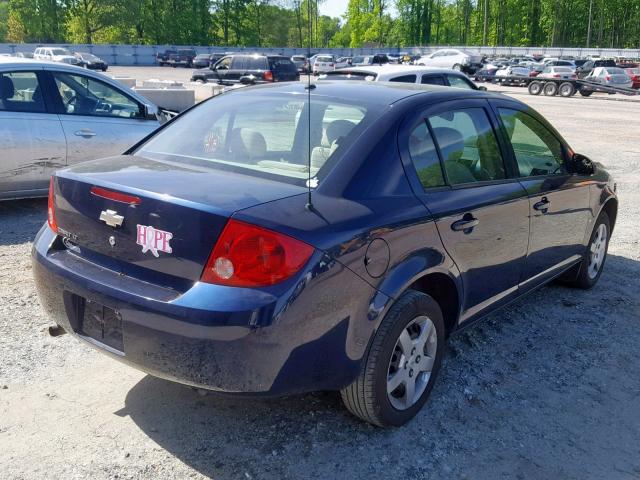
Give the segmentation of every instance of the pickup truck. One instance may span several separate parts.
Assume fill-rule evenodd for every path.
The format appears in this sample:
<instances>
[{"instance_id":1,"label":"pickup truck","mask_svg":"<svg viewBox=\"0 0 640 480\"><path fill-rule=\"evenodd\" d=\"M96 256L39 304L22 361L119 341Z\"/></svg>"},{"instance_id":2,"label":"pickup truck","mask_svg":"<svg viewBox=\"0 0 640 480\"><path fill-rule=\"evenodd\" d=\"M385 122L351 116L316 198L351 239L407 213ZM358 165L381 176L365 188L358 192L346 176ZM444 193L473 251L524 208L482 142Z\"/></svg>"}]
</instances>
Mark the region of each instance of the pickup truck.
<instances>
[{"instance_id":1,"label":"pickup truck","mask_svg":"<svg viewBox=\"0 0 640 480\"><path fill-rule=\"evenodd\" d=\"M178 50L172 49L168 49L161 53L157 53L156 58L158 65L161 66L167 65L169 60L170 56L176 54Z\"/></svg>"},{"instance_id":2,"label":"pickup truck","mask_svg":"<svg viewBox=\"0 0 640 480\"><path fill-rule=\"evenodd\" d=\"M168 60L166 63L174 68L178 66L191 67L193 66L193 61L197 55L197 52L193 49L178 49L177 52L170 55Z\"/></svg>"}]
</instances>

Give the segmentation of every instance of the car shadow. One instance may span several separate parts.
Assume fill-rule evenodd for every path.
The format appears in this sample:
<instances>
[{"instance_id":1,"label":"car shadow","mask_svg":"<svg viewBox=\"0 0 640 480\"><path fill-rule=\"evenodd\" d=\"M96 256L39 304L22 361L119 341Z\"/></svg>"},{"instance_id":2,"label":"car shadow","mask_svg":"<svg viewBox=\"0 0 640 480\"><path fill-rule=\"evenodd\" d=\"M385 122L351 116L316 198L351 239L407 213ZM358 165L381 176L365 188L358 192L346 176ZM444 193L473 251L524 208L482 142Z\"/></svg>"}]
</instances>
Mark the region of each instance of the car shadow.
<instances>
[{"instance_id":1,"label":"car shadow","mask_svg":"<svg viewBox=\"0 0 640 480\"><path fill-rule=\"evenodd\" d=\"M0 201L0 246L15 245L33 241L36 234L46 221L47 209L47 198L40 198L38 199Z\"/></svg>"},{"instance_id":2,"label":"car shadow","mask_svg":"<svg viewBox=\"0 0 640 480\"><path fill-rule=\"evenodd\" d=\"M640 281L640 262L622 256L610 255L599 285L588 292L555 285L545 287L449 339L444 368L429 401L417 418L400 429L380 429L358 421L343 408L338 393L326 392L276 399L233 397L214 394L201 395L195 390L147 375L128 392L123 409L115 414L130 417L149 437L168 452L203 475L217 479L238 478L381 478L397 475L407 478L424 478L438 474L450 478L500 478L578 478L577 472L591 472L595 477L615 468L627 468L640 474L640 464L628 445L635 444L640 408L637 401L620 401L626 390L640 391L640 381L632 372L640 366L638 361L632 361L627 372L619 363L604 363L605 370L598 373L589 366L603 363L601 358L631 358L640 339L637 321L640 303L636 294ZM607 445L589 440L594 438L609 438ZM597 315L606 304L610 316Z\"/></svg>"}]
</instances>

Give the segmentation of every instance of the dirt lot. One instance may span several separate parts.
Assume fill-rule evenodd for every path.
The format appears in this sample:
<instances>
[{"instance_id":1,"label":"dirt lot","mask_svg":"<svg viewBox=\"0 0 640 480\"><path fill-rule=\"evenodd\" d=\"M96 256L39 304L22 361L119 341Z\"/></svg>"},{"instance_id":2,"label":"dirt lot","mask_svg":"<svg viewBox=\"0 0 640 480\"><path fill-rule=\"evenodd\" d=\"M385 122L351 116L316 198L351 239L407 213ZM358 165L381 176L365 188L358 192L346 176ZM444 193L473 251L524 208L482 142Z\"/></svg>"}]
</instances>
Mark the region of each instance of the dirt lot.
<instances>
[{"instance_id":1,"label":"dirt lot","mask_svg":"<svg viewBox=\"0 0 640 480\"><path fill-rule=\"evenodd\" d=\"M102 356L71 337L49 338L43 331L49 323L38 304L30 272L30 242L45 219L46 201L20 201L0 204L0 456L1 478L196 478L235 479L333 478L583 479L640 479L640 330L640 228L640 118L636 102L522 96L522 90L510 89L517 98L530 103L552 121L576 150L603 162L617 178L621 207L605 270L597 287L588 293L551 285L449 340L443 372L424 411L405 428L384 431L358 422L345 411L335 393L323 393L269 401L203 397L191 389L152 378Z\"/></svg>"}]
</instances>

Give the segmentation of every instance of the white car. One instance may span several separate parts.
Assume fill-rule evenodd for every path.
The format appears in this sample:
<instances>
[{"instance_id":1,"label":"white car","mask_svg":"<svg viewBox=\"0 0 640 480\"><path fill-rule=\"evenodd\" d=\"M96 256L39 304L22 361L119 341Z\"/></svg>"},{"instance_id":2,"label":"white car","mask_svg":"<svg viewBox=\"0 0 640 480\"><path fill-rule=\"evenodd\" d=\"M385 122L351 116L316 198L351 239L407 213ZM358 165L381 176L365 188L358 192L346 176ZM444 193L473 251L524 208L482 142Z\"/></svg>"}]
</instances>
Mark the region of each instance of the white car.
<instances>
[{"instance_id":1,"label":"white car","mask_svg":"<svg viewBox=\"0 0 640 480\"><path fill-rule=\"evenodd\" d=\"M0 139L2 143L2 153L0 165L0 200L42 196L47 196L50 175L57 169L83 161L120 154L160 126L158 108L136 92L108 77L80 67L28 59L1 57L0 62Z\"/></svg>"},{"instance_id":2,"label":"white car","mask_svg":"<svg viewBox=\"0 0 640 480\"><path fill-rule=\"evenodd\" d=\"M34 60L45 60L73 65L78 65L82 62L75 55L65 48L57 47L38 47L34 52Z\"/></svg>"},{"instance_id":3,"label":"white car","mask_svg":"<svg viewBox=\"0 0 640 480\"><path fill-rule=\"evenodd\" d=\"M577 79L577 76L574 72L570 67L562 66L551 66L544 68L542 72L536 78L550 78L572 80Z\"/></svg>"},{"instance_id":4,"label":"white car","mask_svg":"<svg viewBox=\"0 0 640 480\"><path fill-rule=\"evenodd\" d=\"M421 65L433 67L448 68L461 71L468 73L473 73L482 67L482 62L483 56L478 53L465 50L453 49L441 49L431 54L420 57L417 61L417 65Z\"/></svg>"},{"instance_id":5,"label":"white car","mask_svg":"<svg viewBox=\"0 0 640 480\"><path fill-rule=\"evenodd\" d=\"M312 71L314 75L326 72L335 70L336 59L333 55L329 55L321 54L323 55L318 55L313 63Z\"/></svg>"},{"instance_id":6,"label":"white car","mask_svg":"<svg viewBox=\"0 0 640 480\"><path fill-rule=\"evenodd\" d=\"M320 75L319 80L342 80L410 83L428 85L437 85L454 87L475 90L486 89L482 87L477 87L464 73L448 69L442 69L429 67L392 64L387 64L380 66L365 66L344 68Z\"/></svg>"}]
</instances>

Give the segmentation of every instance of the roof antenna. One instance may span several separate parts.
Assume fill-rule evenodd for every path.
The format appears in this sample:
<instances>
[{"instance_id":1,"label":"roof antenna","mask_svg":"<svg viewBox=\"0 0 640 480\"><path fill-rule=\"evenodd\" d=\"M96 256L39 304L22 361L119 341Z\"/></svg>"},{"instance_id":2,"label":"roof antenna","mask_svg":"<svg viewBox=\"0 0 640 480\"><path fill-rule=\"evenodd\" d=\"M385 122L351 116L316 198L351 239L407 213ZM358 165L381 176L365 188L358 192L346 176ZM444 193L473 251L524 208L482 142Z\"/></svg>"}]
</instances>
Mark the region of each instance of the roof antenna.
<instances>
[{"instance_id":1,"label":"roof antenna","mask_svg":"<svg viewBox=\"0 0 640 480\"><path fill-rule=\"evenodd\" d=\"M307 84L305 88L306 88L308 95L308 143L308 179L307 183L308 191L308 197L306 207L306 209L312 211L313 209L311 180L312 182L311 169L312 164L311 159L312 152L311 137L311 91L316 88L311 82L312 70L312 66L310 62L311 54L311 50L312 28L313 24L312 19L312 12L311 1L307 1L308 22L309 26L308 51L307 59L309 63Z\"/></svg>"}]
</instances>

